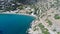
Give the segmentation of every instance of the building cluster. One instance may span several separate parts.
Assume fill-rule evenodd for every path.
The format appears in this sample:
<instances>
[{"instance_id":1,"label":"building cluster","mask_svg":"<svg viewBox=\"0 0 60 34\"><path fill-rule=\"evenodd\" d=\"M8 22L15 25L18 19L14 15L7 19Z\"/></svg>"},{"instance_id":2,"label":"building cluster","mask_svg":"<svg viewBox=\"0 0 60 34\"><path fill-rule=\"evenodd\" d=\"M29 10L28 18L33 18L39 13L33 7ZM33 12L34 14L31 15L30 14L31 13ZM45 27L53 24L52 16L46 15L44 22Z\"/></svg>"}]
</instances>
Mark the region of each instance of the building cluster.
<instances>
[{"instance_id":1,"label":"building cluster","mask_svg":"<svg viewBox=\"0 0 60 34\"><path fill-rule=\"evenodd\" d=\"M17 2L16 4L13 0L0 0L0 10L8 11L11 10L15 10L17 6Z\"/></svg>"}]
</instances>

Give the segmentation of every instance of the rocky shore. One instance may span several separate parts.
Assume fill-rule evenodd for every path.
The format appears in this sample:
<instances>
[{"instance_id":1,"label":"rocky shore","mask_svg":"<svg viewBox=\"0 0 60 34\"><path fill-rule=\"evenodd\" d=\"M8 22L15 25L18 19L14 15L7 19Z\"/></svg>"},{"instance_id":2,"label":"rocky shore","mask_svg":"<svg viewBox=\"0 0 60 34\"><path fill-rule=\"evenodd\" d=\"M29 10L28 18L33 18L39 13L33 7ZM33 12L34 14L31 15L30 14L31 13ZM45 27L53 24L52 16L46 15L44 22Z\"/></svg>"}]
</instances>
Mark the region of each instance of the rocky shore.
<instances>
[{"instance_id":1,"label":"rocky shore","mask_svg":"<svg viewBox=\"0 0 60 34\"><path fill-rule=\"evenodd\" d=\"M60 32L60 5L59 7L60 3L59 4L60 1L58 0L59 1L55 0L48 0L50 1L45 0L47 1L43 0L42 3L41 0L39 0L40 2L36 3L37 4L27 6L25 5L24 7L20 6L19 9L18 9L14 11L10 11L2 12L3 15L3 13L6 14L19 14L31 16L35 17L36 19L32 21L31 26L32 27L28 29L28 33L31 34L59 34ZM21 7L22 7L22 8L21 9Z\"/></svg>"}]
</instances>

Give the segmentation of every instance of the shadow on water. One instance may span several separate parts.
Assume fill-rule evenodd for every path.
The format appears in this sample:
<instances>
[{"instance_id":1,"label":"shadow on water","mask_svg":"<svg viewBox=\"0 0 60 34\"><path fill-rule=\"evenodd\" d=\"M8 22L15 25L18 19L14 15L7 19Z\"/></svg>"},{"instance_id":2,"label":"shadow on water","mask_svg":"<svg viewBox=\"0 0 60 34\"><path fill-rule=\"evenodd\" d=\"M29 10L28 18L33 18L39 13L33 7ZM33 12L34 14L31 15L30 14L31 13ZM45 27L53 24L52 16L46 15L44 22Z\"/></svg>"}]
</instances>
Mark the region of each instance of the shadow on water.
<instances>
[{"instance_id":1,"label":"shadow on water","mask_svg":"<svg viewBox=\"0 0 60 34\"><path fill-rule=\"evenodd\" d=\"M3 34L3 31L0 30L0 34Z\"/></svg>"}]
</instances>

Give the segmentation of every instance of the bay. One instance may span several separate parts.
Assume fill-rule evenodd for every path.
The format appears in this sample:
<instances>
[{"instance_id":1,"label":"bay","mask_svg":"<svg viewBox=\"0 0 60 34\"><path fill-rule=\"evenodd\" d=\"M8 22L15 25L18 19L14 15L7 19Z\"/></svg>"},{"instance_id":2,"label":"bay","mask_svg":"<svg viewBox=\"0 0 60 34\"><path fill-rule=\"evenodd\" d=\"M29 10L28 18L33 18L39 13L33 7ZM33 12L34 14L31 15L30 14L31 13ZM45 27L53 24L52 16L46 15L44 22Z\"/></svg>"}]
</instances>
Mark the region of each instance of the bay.
<instances>
[{"instance_id":1,"label":"bay","mask_svg":"<svg viewBox=\"0 0 60 34\"><path fill-rule=\"evenodd\" d=\"M31 16L24 15L12 14L0 14L0 34L29 34L27 33L26 32L28 28L29 28L31 23L35 18Z\"/></svg>"}]
</instances>

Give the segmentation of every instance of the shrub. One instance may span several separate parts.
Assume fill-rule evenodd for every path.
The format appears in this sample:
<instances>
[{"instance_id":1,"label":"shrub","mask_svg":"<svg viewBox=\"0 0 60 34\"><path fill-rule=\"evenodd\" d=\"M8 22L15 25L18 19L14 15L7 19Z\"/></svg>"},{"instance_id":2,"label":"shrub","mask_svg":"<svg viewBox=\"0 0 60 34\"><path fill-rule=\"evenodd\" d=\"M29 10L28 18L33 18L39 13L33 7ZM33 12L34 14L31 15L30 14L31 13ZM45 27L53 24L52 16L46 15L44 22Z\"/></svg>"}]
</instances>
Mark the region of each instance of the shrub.
<instances>
[{"instance_id":1,"label":"shrub","mask_svg":"<svg viewBox=\"0 0 60 34\"><path fill-rule=\"evenodd\" d=\"M60 16L57 14L55 14L54 18L56 19L60 19Z\"/></svg>"}]
</instances>

